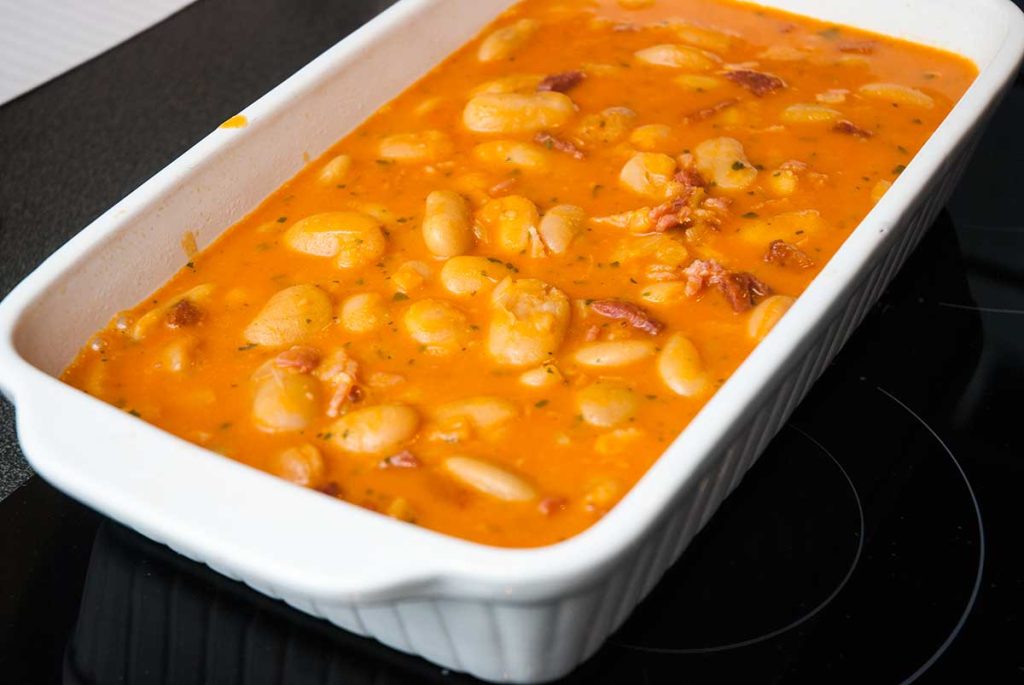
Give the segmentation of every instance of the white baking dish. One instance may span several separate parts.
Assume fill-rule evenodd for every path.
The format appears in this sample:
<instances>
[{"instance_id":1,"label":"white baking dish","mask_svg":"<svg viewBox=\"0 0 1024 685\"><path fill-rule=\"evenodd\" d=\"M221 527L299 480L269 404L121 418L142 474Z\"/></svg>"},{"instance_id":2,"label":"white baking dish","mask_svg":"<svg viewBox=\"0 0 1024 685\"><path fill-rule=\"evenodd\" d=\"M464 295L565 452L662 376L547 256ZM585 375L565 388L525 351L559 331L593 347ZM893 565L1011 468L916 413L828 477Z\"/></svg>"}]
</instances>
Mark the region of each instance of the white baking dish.
<instances>
[{"instance_id":1,"label":"white baking dish","mask_svg":"<svg viewBox=\"0 0 1024 685\"><path fill-rule=\"evenodd\" d=\"M732 490L878 296L939 210L962 170L987 115L1015 73L1024 49L1024 17L1008 0L766 0L764 4L939 46L970 56L982 69L979 78L894 185L778 325L620 504L592 528L559 545L523 550L491 548L424 530L309 492L185 442L63 384L55 378L87 337L116 311L142 299L181 266L180 233L193 229L202 247L323 150L468 38L510 2L506 0L403 0L246 109L247 127L217 130L90 225L37 269L0 304L0 383L17 408L18 435L31 464L47 480L88 505L258 590L350 630L449 667L496 681L539 682L561 676L594 652L645 595Z\"/></svg>"}]
</instances>

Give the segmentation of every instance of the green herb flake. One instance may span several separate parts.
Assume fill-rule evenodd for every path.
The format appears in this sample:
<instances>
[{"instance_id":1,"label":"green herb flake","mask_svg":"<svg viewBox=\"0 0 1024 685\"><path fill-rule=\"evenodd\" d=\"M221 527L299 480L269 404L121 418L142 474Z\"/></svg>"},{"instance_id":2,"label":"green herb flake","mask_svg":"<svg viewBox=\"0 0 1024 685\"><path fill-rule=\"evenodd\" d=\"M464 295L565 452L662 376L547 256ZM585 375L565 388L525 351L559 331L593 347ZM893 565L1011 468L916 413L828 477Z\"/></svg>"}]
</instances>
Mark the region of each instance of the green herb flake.
<instances>
[{"instance_id":1,"label":"green herb flake","mask_svg":"<svg viewBox=\"0 0 1024 685\"><path fill-rule=\"evenodd\" d=\"M749 219L754 219L759 218L759 216L756 212L750 211L747 212L743 214L742 213L742 218Z\"/></svg>"},{"instance_id":2,"label":"green herb flake","mask_svg":"<svg viewBox=\"0 0 1024 685\"><path fill-rule=\"evenodd\" d=\"M283 223L287 222L287 216L281 216L276 219L277 223Z\"/></svg>"},{"instance_id":3,"label":"green herb flake","mask_svg":"<svg viewBox=\"0 0 1024 685\"><path fill-rule=\"evenodd\" d=\"M538 401L533 405L537 408L542 408L548 405L549 401L547 399L543 399Z\"/></svg>"},{"instance_id":4,"label":"green herb flake","mask_svg":"<svg viewBox=\"0 0 1024 685\"><path fill-rule=\"evenodd\" d=\"M827 40L832 41L837 40L840 35L840 29L836 27L832 27L827 29L817 32L819 36Z\"/></svg>"},{"instance_id":5,"label":"green herb flake","mask_svg":"<svg viewBox=\"0 0 1024 685\"><path fill-rule=\"evenodd\" d=\"M409 296L403 292L399 291L394 294L392 299L395 301L401 301L409 299Z\"/></svg>"},{"instance_id":6,"label":"green herb flake","mask_svg":"<svg viewBox=\"0 0 1024 685\"><path fill-rule=\"evenodd\" d=\"M896 165L892 171L893 175L899 175L904 171L906 170L906 166L902 164L898 164L900 165Z\"/></svg>"},{"instance_id":7,"label":"green herb flake","mask_svg":"<svg viewBox=\"0 0 1024 685\"><path fill-rule=\"evenodd\" d=\"M129 414L137 418L141 418L141 414L136 410L132 409L128 411Z\"/></svg>"},{"instance_id":8,"label":"green herb flake","mask_svg":"<svg viewBox=\"0 0 1024 685\"><path fill-rule=\"evenodd\" d=\"M258 347L258 343L248 343L248 344L238 347L238 351L247 351L255 348Z\"/></svg>"},{"instance_id":9,"label":"green herb flake","mask_svg":"<svg viewBox=\"0 0 1024 685\"><path fill-rule=\"evenodd\" d=\"M742 170L746 168L746 164L739 160L735 160L731 166L732 170L737 171Z\"/></svg>"}]
</instances>

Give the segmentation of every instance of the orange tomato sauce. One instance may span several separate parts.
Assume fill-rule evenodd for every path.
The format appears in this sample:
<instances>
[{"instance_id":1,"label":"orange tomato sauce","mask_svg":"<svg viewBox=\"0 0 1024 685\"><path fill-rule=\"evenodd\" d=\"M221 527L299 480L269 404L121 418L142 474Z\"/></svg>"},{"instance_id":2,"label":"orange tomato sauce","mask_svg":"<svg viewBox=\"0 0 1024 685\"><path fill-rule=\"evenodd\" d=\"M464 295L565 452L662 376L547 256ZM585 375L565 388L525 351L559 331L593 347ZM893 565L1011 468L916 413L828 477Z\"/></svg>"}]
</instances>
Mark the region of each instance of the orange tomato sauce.
<instances>
[{"instance_id":1,"label":"orange tomato sauce","mask_svg":"<svg viewBox=\"0 0 1024 685\"><path fill-rule=\"evenodd\" d=\"M761 8L712 0L522 1L280 188L143 302L119 314L85 346L62 376L66 382L187 440L325 494L445 533L492 545L524 547L556 543L592 525L630 489L799 295L933 132L977 74L970 61L937 50Z\"/></svg>"}]
</instances>

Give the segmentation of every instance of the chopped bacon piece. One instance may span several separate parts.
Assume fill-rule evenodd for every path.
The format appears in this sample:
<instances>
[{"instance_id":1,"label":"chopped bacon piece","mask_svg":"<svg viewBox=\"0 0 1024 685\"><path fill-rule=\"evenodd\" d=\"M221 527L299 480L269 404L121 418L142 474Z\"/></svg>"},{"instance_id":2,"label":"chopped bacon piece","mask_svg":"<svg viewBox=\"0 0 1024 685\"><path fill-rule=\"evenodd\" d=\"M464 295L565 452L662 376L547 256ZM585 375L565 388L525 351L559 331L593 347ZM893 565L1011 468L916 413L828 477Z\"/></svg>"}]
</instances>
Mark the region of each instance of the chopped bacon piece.
<instances>
[{"instance_id":1,"label":"chopped bacon piece","mask_svg":"<svg viewBox=\"0 0 1024 685\"><path fill-rule=\"evenodd\" d=\"M345 401L350 399L358 370L358 363L349 357L343 349L337 349L316 369L316 376L334 387L334 392L328 402L326 413L331 417L337 417Z\"/></svg>"},{"instance_id":2,"label":"chopped bacon piece","mask_svg":"<svg viewBox=\"0 0 1024 685\"><path fill-rule=\"evenodd\" d=\"M743 312L753 307L759 298L766 296L772 291L769 287L750 273L742 272L730 272L720 279L718 285L735 312Z\"/></svg>"},{"instance_id":3,"label":"chopped bacon piece","mask_svg":"<svg viewBox=\"0 0 1024 685\"><path fill-rule=\"evenodd\" d=\"M857 126L848 120L843 119L837 122L833 125L832 129L834 132L851 135L862 138L870 138L873 134L870 132Z\"/></svg>"},{"instance_id":4,"label":"chopped bacon piece","mask_svg":"<svg viewBox=\"0 0 1024 685\"><path fill-rule=\"evenodd\" d=\"M774 240L769 245L768 249L763 258L764 262L780 264L778 265L785 267L793 265L801 269L811 268L815 262L804 252L798 247L792 244L782 240Z\"/></svg>"},{"instance_id":5,"label":"chopped bacon piece","mask_svg":"<svg viewBox=\"0 0 1024 685\"><path fill-rule=\"evenodd\" d=\"M731 198L721 197L711 197L703 200L702 207L708 209L723 212L727 211L732 202Z\"/></svg>"},{"instance_id":6,"label":"chopped bacon piece","mask_svg":"<svg viewBox=\"0 0 1024 685\"><path fill-rule=\"evenodd\" d=\"M709 107L698 110L684 117L685 122L692 122L701 121L710 117L721 111L733 106L738 103L738 99L732 98L718 102Z\"/></svg>"},{"instance_id":7,"label":"chopped bacon piece","mask_svg":"<svg viewBox=\"0 0 1024 685\"><path fill-rule=\"evenodd\" d=\"M537 91L552 91L564 93L570 90L581 83L587 77L584 72L577 70L572 70L550 75L543 79L537 86Z\"/></svg>"},{"instance_id":8,"label":"chopped bacon piece","mask_svg":"<svg viewBox=\"0 0 1024 685\"><path fill-rule=\"evenodd\" d=\"M652 229L656 232L663 232L675 227L683 224L685 219L688 218L688 212L683 211L689 209L684 198L679 197L656 206L649 210L648 215L653 224Z\"/></svg>"},{"instance_id":9,"label":"chopped bacon piece","mask_svg":"<svg viewBox=\"0 0 1024 685\"><path fill-rule=\"evenodd\" d=\"M337 496L341 493L341 489L337 482L331 481L322 486L323 487L318 488L320 492L329 496Z\"/></svg>"},{"instance_id":10,"label":"chopped bacon piece","mask_svg":"<svg viewBox=\"0 0 1024 685\"><path fill-rule=\"evenodd\" d=\"M869 54L873 53L877 45L876 41L870 40L847 40L839 40L836 44L837 49L844 53Z\"/></svg>"},{"instance_id":11,"label":"chopped bacon piece","mask_svg":"<svg viewBox=\"0 0 1024 685\"><path fill-rule=\"evenodd\" d=\"M567 500L563 497L553 496L549 496L540 500L538 504L538 509L543 515L550 516L564 509L567 505Z\"/></svg>"},{"instance_id":12,"label":"chopped bacon piece","mask_svg":"<svg viewBox=\"0 0 1024 685\"><path fill-rule=\"evenodd\" d=\"M546 132L540 132L535 135L534 141L550 149L554 149L568 154L576 159L583 159L586 154L570 141L558 138Z\"/></svg>"},{"instance_id":13,"label":"chopped bacon piece","mask_svg":"<svg viewBox=\"0 0 1024 685\"><path fill-rule=\"evenodd\" d=\"M176 328L194 325L198 322L201 317L201 312L193 303L186 299L182 299L170 307L166 315L166 325L171 328Z\"/></svg>"},{"instance_id":14,"label":"chopped bacon piece","mask_svg":"<svg viewBox=\"0 0 1024 685\"><path fill-rule=\"evenodd\" d=\"M774 75L747 69L740 69L726 72L724 77L745 88L759 98L786 87L785 81Z\"/></svg>"},{"instance_id":15,"label":"chopped bacon piece","mask_svg":"<svg viewBox=\"0 0 1024 685\"><path fill-rule=\"evenodd\" d=\"M643 307L629 302L612 299L606 299L592 301L590 306L593 311L608 318L625 320L632 327L652 335L658 335L664 328L664 324L652 317Z\"/></svg>"},{"instance_id":16,"label":"chopped bacon piece","mask_svg":"<svg viewBox=\"0 0 1024 685\"><path fill-rule=\"evenodd\" d=\"M301 373L308 373L314 370L320 362L320 353L317 349L306 346L293 346L292 348L278 354L274 359L274 365L280 368L289 368L294 369Z\"/></svg>"},{"instance_id":17,"label":"chopped bacon piece","mask_svg":"<svg viewBox=\"0 0 1024 685\"><path fill-rule=\"evenodd\" d=\"M771 288L751 274L744 272L730 272L713 260L704 260L696 259L682 272L687 279L685 294L689 297L695 296L710 286L717 286L729 302L735 312L745 311L753 306L759 298L770 294Z\"/></svg>"},{"instance_id":18,"label":"chopped bacon piece","mask_svg":"<svg viewBox=\"0 0 1024 685\"><path fill-rule=\"evenodd\" d=\"M422 465L420 461L411 451L405 449L395 454L385 458L380 461L377 466L381 469L396 468L416 468Z\"/></svg>"},{"instance_id":19,"label":"chopped bacon piece","mask_svg":"<svg viewBox=\"0 0 1024 685\"><path fill-rule=\"evenodd\" d=\"M706 186L706 182L698 171L693 168L683 168L673 176L674 180L682 184L688 188L694 188L698 187L702 188Z\"/></svg>"},{"instance_id":20,"label":"chopped bacon piece","mask_svg":"<svg viewBox=\"0 0 1024 685\"><path fill-rule=\"evenodd\" d=\"M719 279L723 277L727 272L719 263L713 260L706 260L696 259L683 270L683 275L686 279L685 295L692 298L709 286L717 284Z\"/></svg>"},{"instance_id":21,"label":"chopped bacon piece","mask_svg":"<svg viewBox=\"0 0 1024 685\"><path fill-rule=\"evenodd\" d=\"M349 401L354 403L361 402L365 397L365 392L361 387L357 385L353 385L349 393L348 397Z\"/></svg>"}]
</instances>

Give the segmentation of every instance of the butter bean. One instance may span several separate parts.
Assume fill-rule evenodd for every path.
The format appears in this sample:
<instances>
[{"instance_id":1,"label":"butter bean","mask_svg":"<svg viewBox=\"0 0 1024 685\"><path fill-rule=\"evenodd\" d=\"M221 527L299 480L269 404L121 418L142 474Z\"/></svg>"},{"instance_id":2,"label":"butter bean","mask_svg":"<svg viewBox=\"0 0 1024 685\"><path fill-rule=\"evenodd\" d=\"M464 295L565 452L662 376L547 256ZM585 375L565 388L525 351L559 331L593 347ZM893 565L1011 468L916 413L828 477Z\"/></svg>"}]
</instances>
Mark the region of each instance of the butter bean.
<instances>
[{"instance_id":1,"label":"butter bean","mask_svg":"<svg viewBox=\"0 0 1024 685\"><path fill-rule=\"evenodd\" d=\"M388 318L386 304L382 295L378 293L359 293L350 296L343 301L339 311L339 320L343 327L351 333L362 334L373 332L385 324Z\"/></svg>"},{"instance_id":2,"label":"butter bean","mask_svg":"<svg viewBox=\"0 0 1024 685\"><path fill-rule=\"evenodd\" d=\"M535 92L539 84L545 76L536 74L514 74L487 81L470 91L470 97L484 93L519 93L526 94Z\"/></svg>"},{"instance_id":3,"label":"butter bean","mask_svg":"<svg viewBox=\"0 0 1024 685\"><path fill-rule=\"evenodd\" d=\"M919 90L904 85L889 83L868 83L859 88L860 94L869 98L897 104L914 106L929 109L934 106L933 98Z\"/></svg>"},{"instance_id":4,"label":"butter bean","mask_svg":"<svg viewBox=\"0 0 1024 685\"><path fill-rule=\"evenodd\" d=\"M591 425L601 427L610 427L623 423L635 414L637 406L637 401L634 391L615 381L602 380L586 386L577 392L576 400L579 411L585 422Z\"/></svg>"},{"instance_id":5,"label":"butter bean","mask_svg":"<svg viewBox=\"0 0 1024 685\"><path fill-rule=\"evenodd\" d=\"M676 162L672 157L659 153L641 152L632 156L621 169L619 177L620 184L631 191L648 198L656 200L665 200L679 194L682 188L681 184L672 179L676 169Z\"/></svg>"},{"instance_id":6,"label":"butter bean","mask_svg":"<svg viewBox=\"0 0 1024 685\"><path fill-rule=\"evenodd\" d=\"M747 332L750 337L758 341L762 340L795 302L794 298L784 295L775 295L765 299L750 312L747 327Z\"/></svg>"},{"instance_id":7,"label":"butter bean","mask_svg":"<svg viewBox=\"0 0 1024 685\"><path fill-rule=\"evenodd\" d=\"M621 140L627 135L637 116L636 112L626 107L609 107L599 112L584 116L576 128L577 135L585 141L592 143L612 144Z\"/></svg>"},{"instance_id":8,"label":"butter bean","mask_svg":"<svg viewBox=\"0 0 1024 685\"><path fill-rule=\"evenodd\" d=\"M481 133L495 133L514 134L531 133L564 125L574 114L575 108L569 97L561 93L548 91L527 94L513 93L483 93L472 98L467 104L463 113L463 124L471 131Z\"/></svg>"},{"instance_id":9,"label":"butter bean","mask_svg":"<svg viewBox=\"0 0 1024 685\"><path fill-rule=\"evenodd\" d=\"M657 365L658 374L667 387L678 395L691 397L699 394L709 385L697 347L684 334L676 332L670 336L658 356Z\"/></svg>"},{"instance_id":10,"label":"butter bean","mask_svg":"<svg viewBox=\"0 0 1024 685\"><path fill-rule=\"evenodd\" d=\"M407 405L399 404L381 404L355 410L341 417L329 426L330 440L331 444L346 452L358 454L382 454L396 451L413 438L419 426L419 417L416 411Z\"/></svg>"},{"instance_id":11,"label":"butter bean","mask_svg":"<svg viewBox=\"0 0 1024 685\"><path fill-rule=\"evenodd\" d=\"M491 318L487 339L487 349L492 358L500 365L513 367L539 364L553 357L562 343L569 322L570 306L568 299L561 291L537 279L524 279L514 280L507 278L496 287L491 297Z\"/></svg>"},{"instance_id":12,"label":"butter bean","mask_svg":"<svg viewBox=\"0 0 1024 685\"><path fill-rule=\"evenodd\" d=\"M469 296L488 289L505 276L507 270L503 264L493 262L484 257L474 256L457 256L447 260L440 272L440 281L444 288L454 295L463 296Z\"/></svg>"},{"instance_id":13,"label":"butter bean","mask_svg":"<svg viewBox=\"0 0 1024 685\"><path fill-rule=\"evenodd\" d=\"M672 132L671 128L667 125L653 124L638 127L631 132L629 139L630 143L641 150L648 151L664 150L668 145Z\"/></svg>"},{"instance_id":14,"label":"butter bean","mask_svg":"<svg viewBox=\"0 0 1024 685\"><path fill-rule=\"evenodd\" d=\"M428 250L437 257L449 257L464 253L472 246L473 240L470 211L461 195L449 190L432 191L427 197L422 228L423 238Z\"/></svg>"},{"instance_id":15,"label":"butter bean","mask_svg":"<svg viewBox=\"0 0 1024 685\"><path fill-rule=\"evenodd\" d=\"M521 477L504 468L472 457L458 455L447 458L444 462L444 469L456 480L478 492L506 502L520 502L532 500L537 496L536 489Z\"/></svg>"},{"instance_id":16,"label":"butter bean","mask_svg":"<svg viewBox=\"0 0 1024 685\"><path fill-rule=\"evenodd\" d=\"M296 251L316 256L336 258L337 265L342 268L355 268L375 262L386 251L386 241L379 222L373 217L361 212L340 211L315 214L298 221L285 232L282 240L286 246Z\"/></svg>"},{"instance_id":17,"label":"butter bean","mask_svg":"<svg viewBox=\"0 0 1024 685\"><path fill-rule=\"evenodd\" d=\"M791 124L825 124L833 122L839 119L842 115L840 111L818 104L803 104L800 103L791 105L782 111L781 118L783 122Z\"/></svg>"},{"instance_id":18,"label":"butter bean","mask_svg":"<svg viewBox=\"0 0 1024 685\"><path fill-rule=\"evenodd\" d=\"M343 183L348 174L351 167L352 161L350 156L342 154L334 157L327 162L322 168L317 177L317 181L322 185L331 186Z\"/></svg>"},{"instance_id":19,"label":"butter bean","mask_svg":"<svg viewBox=\"0 0 1024 685\"><path fill-rule=\"evenodd\" d=\"M488 201L478 212L477 219L484 228L489 242L502 252L517 255L527 250L530 245L532 236L539 236L538 227L540 220L539 213L533 202L522 196L511 195Z\"/></svg>"},{"instance_id":20,"label":"butter bean","mask_svg":"<svg viewBox=\"0 0 1024 685\"><path fill-rule=\"evenodd\" d=\"M626 339L588 343L578 349L574 356L575 360L582 365L595 368L624 366L636 363L654 354L654 344L650 341Z\"/></svg>"},{"instance_id":21,"label":"butter bean","mask_svg":"<svg viewBox=\"0 0 1024 685\"><path fill-rule=\"evenodd\" d=\"M320 487L325 482L325 467L321 453L316 447L308 443L304 443L284 450L272 458L268 466L270 473L301 486L312 488Z\"/></svg>"},{"instance_id":22,"label":"butter bean","mask_svg":"<svg viewBox=\"0 0 1024 685\"><path fill-rule=\"evenodd\" d=\"M465 419L477 432L486 433L493 431L518 416L518 410L515 404L501 397L489 396L478 396L447 402L437 407L433 414L434 419L443 424L458 419Z\"/></svg>"},{"instance_id":23,"label":"butter bean","mask_svg":"<svg viewBox=\"0 0 1024 685\"><path fill-rule=\"evenodd\" d=\"M466 342L469 323L464 313L452 304L443 300L433 299L424 299L413 303L406 311L403 317L403 324L411 338L425 347L425 351L434 354L445 355L458 351Z\"/></svg>"},{"instance_id":24,"label":"butter bean","mask_svg":"<svg viewBox=\"0 0 1024 685\"><path fill-rule=\"evenodd\" d=\"M315 286L306 284L286 288L274 294L264 305L244 331L244 337L247 342L261 345L278 346L297 344L329 326L332 322L332 308L330 300L324 292Z\"/></svg>"},{"instance_id":25,"label":"butter bean","mask_svg":"<svg viewBox=\"0 0 1024 685\"><path fill-rule=\"evenodd\" d=\"M673 68L684 69L698 72L707 71L715 67L721 61L709 53L689 46L676 44L660 44L637 51L634 55L638 61L645 64Z\"/></svg>"},{"instance_id":26,"label":"butter bean","mask_svg":"<svg viewBox=\"0 0 1024 685\"><path fill-rule=\"evenodd\" d=\"M280 369L273 369L256 376L252 404L251 416L256 427L263 431L272 433L300 431L308 427L318 413L320 397L319 382L308 375Z\"/></svg>"},{"instance_id":27,"label":"butter bean","mask_svg":"<svg viewBox=\"0 0 1024 685\"><path fill-rule=\"evenodd\" d=\"M382 139L379 145L378 152L381 158L402 163L429 163L441 161L449 158L455 149L448 135L438 130L428 130L420 132L395 134Z\"/></svg>"},{"instance_id":28,"label":"butter bean","mask_svg":"<svg viewBox=\"0 0 1024 685\"><path fill-rule=\"evenodd\" d=\"M548 250L554 254L562 254L566 252L573 239L581 232L585 219L584 211L580 207L562 204L554 206L546 212L539 225L539 234Z\"/></svg>"},{"instance_id":29,"label":"butter bean","mask_svg":"<svg viewBox=\"0 0 1024 685\"><path fill-rule=\"evenodd\" d=\"M755 181L758 171L750 163L745 154L742 144L736 139L725 137L706 140L693 149L697 168L704 177L714 182L718 188L725 190L739 190L747 188Z\"/></svg>"},{"instance_id":30,"label":"butter bean","mask_svg":"<svg viewBox=\"0 0 1024 685\"><path fill-rule=\"evenodd\" d=\"M504 172L515 170L534 172L544 171L548 166L549 160L549 153L543 148L534 144L511 140L498 140L481 143L473 148L473 158L491 171Z\"/></svg>"},{"instance_id":31,"label":"butter bean","mask_svg":"<svg viewBox=\"0 0 1024 685\"><path fill-rule=\"evenodd\" d=\"M509 59L524 46L539 28L538 23L531 19L523 18L512 24L498 29L489 34L481 43L478 49L477 56L480 62L491 62Z\"/></svg>"}]
</instances>

